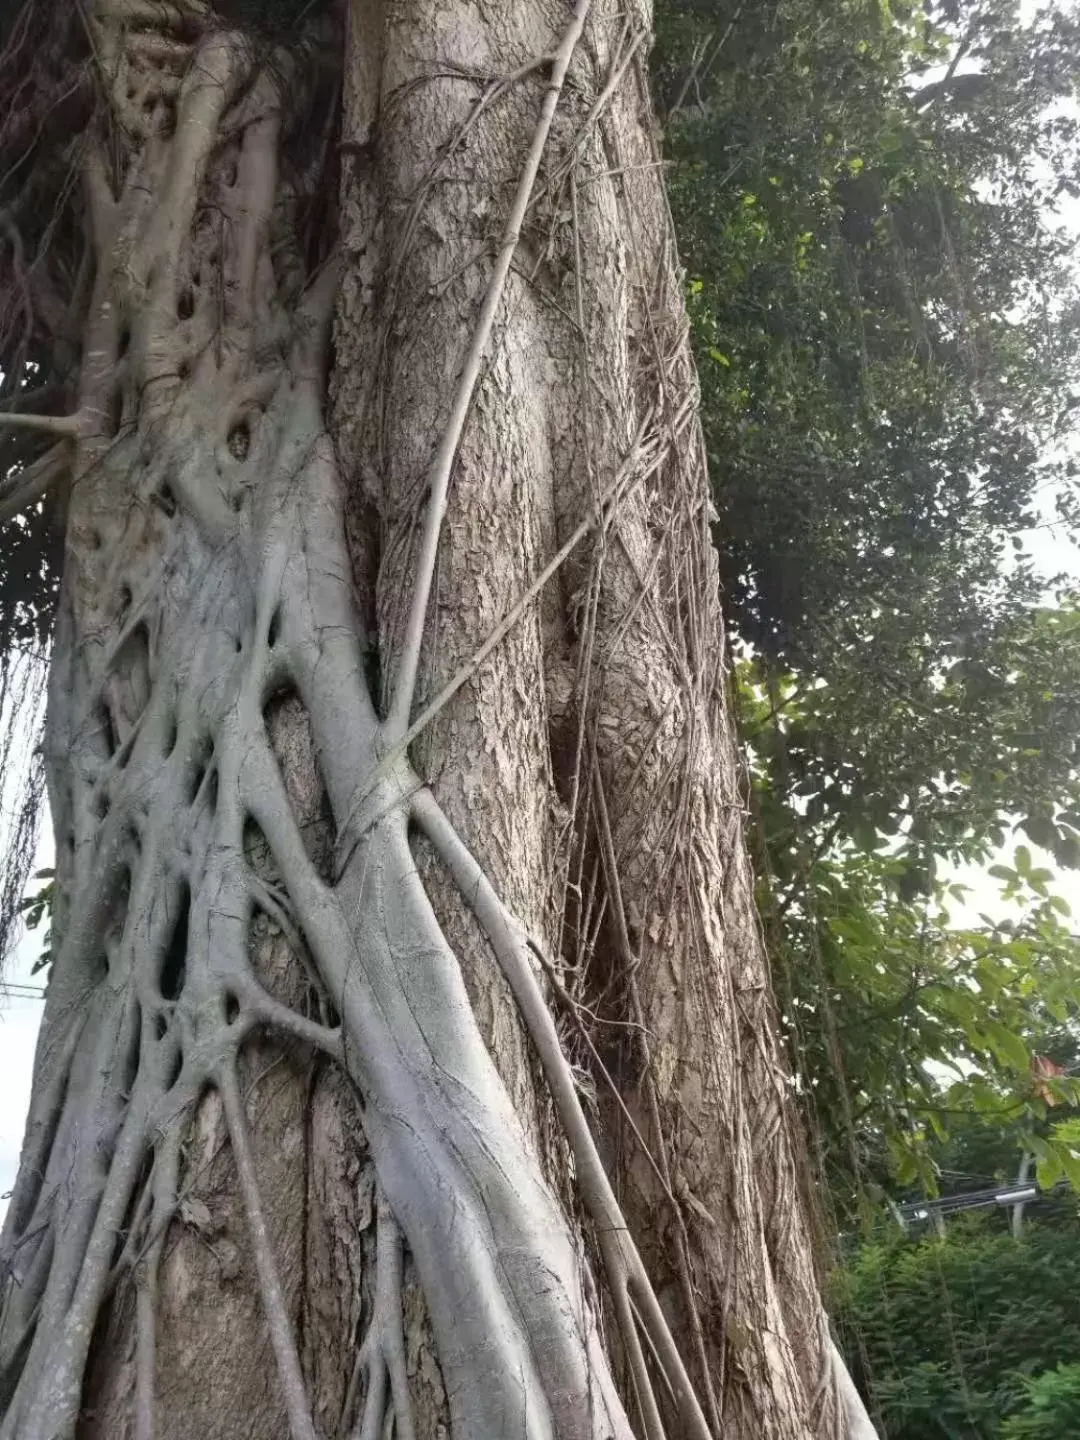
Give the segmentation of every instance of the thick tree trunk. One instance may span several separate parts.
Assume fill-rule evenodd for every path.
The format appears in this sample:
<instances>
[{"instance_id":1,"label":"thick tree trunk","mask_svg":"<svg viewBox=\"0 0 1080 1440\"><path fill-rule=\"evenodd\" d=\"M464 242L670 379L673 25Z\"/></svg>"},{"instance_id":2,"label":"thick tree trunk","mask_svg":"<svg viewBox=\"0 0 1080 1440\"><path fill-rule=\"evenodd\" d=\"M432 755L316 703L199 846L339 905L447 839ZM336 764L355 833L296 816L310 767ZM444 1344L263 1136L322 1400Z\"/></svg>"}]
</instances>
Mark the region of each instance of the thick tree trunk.
<instances>
[{"instance_id":1,"label":"thick tree trunk","mask_svg":"<svg viewBox=\"0 0 1080 1440\"><path fill-rule=\"evenodd\" d=\"M96 266L69 457L73 465L49 720L50 790L57 833L60 945L51 980L24 1161L3 1241L12 1272L0 1321L1 1437L379 1436L678 1437L790 1440L872 1434L827 1336L800 1197L797 1154L745 853L692 366L645 78L650 16L644 4L353 0L346 17L300 6L287 37L194 4L100 0L90 22L102 96L85 165Z\"/></svg>"}]
</instances>

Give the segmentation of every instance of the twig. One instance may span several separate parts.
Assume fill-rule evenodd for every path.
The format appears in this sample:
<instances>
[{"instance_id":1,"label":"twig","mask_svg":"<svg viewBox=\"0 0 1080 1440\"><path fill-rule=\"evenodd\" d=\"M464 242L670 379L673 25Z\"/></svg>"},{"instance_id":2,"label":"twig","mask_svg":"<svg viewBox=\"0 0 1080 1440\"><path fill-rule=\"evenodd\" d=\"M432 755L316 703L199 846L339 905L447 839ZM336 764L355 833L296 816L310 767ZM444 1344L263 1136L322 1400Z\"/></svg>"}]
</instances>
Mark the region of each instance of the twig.
<instances>
[{"instance_id":1,"label":"twig","mask_svg":"<svg viewBox=\"0 0 1080 1440\"><path fill-rule=\"evenodd\" d=\"M700 100L699 84L708 74L725 45L742 13L743 6L741 3L714 48L709 52L713 36L709 35L698 50L676 97L666 114L665 120L669 121L682 108L689 90L693 86Z\"/></svg>"}]
</instances>

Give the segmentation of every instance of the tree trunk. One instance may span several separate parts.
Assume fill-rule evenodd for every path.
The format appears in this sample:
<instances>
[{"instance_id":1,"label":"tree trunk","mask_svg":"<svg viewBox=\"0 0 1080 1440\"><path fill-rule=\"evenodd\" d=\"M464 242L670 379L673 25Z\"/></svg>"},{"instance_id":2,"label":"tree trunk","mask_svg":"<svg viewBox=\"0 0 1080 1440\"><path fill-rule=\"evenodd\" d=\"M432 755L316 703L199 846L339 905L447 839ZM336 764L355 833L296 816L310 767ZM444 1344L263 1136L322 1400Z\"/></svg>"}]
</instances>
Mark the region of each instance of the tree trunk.
<instances>
[{"instance_id":1,"label":"tree trunk","mask_svg":"<svg viewBox=\"0 0 1080 1440\"><path fill-rule=\"evenodd\" d=\"M10 1271L0 1323L0 1440L108 1437L505 1437L788 1440L873 1434L828 1336L808 1237L799 1159L746 856L692 367L646 80L650 17L644 2L353 0L346 15L331 7L98 0L88 17L94 106L82 155L93 274L72 416L49 422L70 476L48 722L49 787L57 836L57 939L23 1161L2 1243Z\"/></svg>"}]
</instances>

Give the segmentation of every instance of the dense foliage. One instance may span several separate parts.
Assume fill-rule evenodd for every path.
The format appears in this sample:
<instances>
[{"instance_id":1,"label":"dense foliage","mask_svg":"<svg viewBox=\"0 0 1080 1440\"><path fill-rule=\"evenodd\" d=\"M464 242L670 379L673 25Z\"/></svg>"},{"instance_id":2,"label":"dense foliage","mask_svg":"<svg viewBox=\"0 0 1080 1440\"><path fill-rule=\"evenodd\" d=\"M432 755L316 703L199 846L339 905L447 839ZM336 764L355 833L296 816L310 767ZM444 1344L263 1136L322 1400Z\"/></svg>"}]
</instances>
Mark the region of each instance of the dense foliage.
<instances>
[{"instance_id":1,"label":"dense foliage","mask_svg":"<svg viewBox=\"0 0 1080 1440\"><path fill-rule=\"evenodd\" d=\"M1070 1421L1077 1414L1076 1355L1080 1353L1080 1313L1075 1306L1080 1267L1075 1224L1055 1227L1033 1223L1020 1241L984 1223L953 1223L945 1240L891 1238L862 1246L840 1277L837 1289L838 1317L849 1351L889 1440L981 1440L1060 1439L1080 1432Z\"/></svg>"},{"instance_id":2,"label":"dense foliage","mask_svg":"<svg viewBox=\"0 0 1080 1440\"><path fill-rule=\"evenodd\" d=\"M1006 1420L1002 1428L1002 1440L1059 1440L1063 1435L1080 1434L1080 1364L1061 1365L1033 1379L1027 1386L1027 1402L1024 1409Z\"/></svg>"},{"instance_id":3,"label":"dense foliage","mask_svg":"<svg viewBox=\"0 0 1080 1440\"><path fill-rule=\"evenodd\" d=\"M1022 1145L1042 1144L1042 1178L1077 1173L1077 1159L1052 1122L1076 1088L1055 1054L1072 1021L1078 947L1049 867L1080 864L1080 606L1035 563L1039 527L1073 528L1078 466L1068 447L1080 393L1073 239L1053 218L1058 197L1077 192L1078 121L1069 105L1080 67L1077 16L1050 6L1026 26L1009 0L940 5L788 0L762 7L682 1L667 8L657 82L666 103L672 186L696 330L729 622L742 656L737 683L748 750L763 914L800 1073L841 1213L888 1182L938 1187L936 1148L962 1116L997 1117ZM967 915L954 866L993 858L1006 898L1022 902L1013 919Z\"/></svg>"}]
</instances>

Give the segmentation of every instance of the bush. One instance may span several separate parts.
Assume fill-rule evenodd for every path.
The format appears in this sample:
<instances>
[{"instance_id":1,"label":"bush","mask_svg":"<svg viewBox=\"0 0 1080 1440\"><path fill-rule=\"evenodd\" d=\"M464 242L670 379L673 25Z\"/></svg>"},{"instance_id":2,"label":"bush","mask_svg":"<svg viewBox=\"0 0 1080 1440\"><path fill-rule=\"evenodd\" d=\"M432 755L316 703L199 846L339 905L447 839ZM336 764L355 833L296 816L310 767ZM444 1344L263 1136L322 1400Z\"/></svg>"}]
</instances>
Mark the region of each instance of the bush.
<instances>
[{"instance_id":1,"label":"bush","mask_svg":"<svg viewBox=\"0 0 1080 1440\"><path fill-rule=\"evenodd\" d=\"M1018 1414L1006 1420L1001 1431L1002 1440L1062 1440L1069 1436L1080 1436L1080 1364L1064 1364L1027 1382L1027 1407Z\"/></svg>"},{"instance_id":2,"label":"bush","mask_svg":"<svg viewBox=\"0 0 1080 1440\"><path fill-rule=\"evenodd\" d=\"M1023 1239L989 1231L981 1222L956 1220L944 1241L895 1239L863 1246L839 1274L834 1309L852 1368L890 1440L1037 1440L1080 1435L1080 1367L1072 1363L1080 1353L1080 1247L1075 1227L1029 1226ZM1015 1427L1046 1422L1043 1429Z\"/></svg>"}]
</instances>

